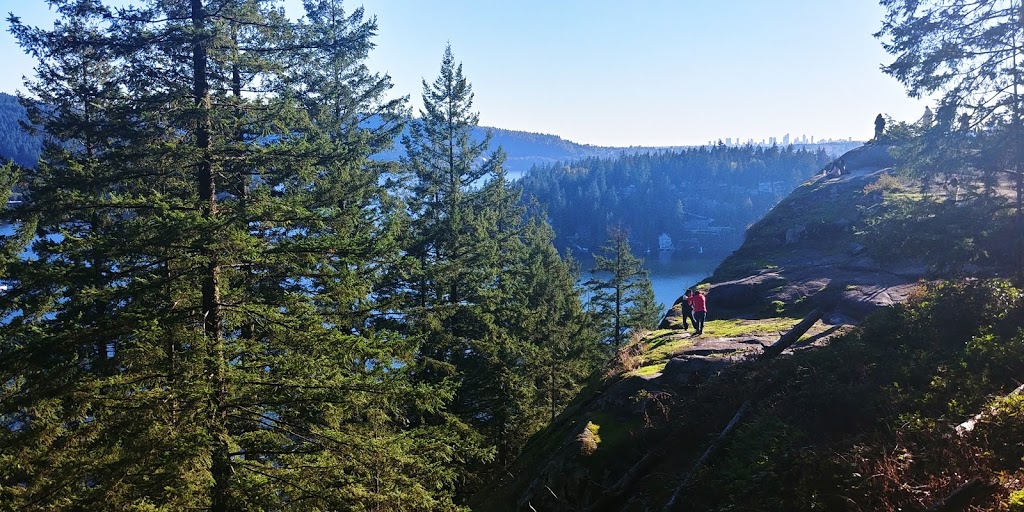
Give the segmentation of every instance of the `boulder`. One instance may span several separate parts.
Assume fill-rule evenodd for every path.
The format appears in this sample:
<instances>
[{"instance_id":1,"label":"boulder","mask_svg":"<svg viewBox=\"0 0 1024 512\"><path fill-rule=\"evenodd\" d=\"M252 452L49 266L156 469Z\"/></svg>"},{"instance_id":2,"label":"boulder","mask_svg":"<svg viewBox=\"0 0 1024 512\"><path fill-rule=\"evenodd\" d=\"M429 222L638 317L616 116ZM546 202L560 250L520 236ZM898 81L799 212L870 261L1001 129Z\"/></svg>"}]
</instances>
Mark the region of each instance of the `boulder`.
<instances>
[{"instance_id":1,"label":"boulder","mask_svg":"<svg viewBox=\"0 0 1024 512\"><path fill-rule=\"evenodd\" d=\"M682 313L680 308L675 307L671 307L667 312L659 324L658 329L667 329L676 328L681 322Z\"/></svg>"},{"instance_id":2,"label":"boulder","mask_svg":"<svg viewBox=\"0 0 1024 512\"><path fill-rule=\"evenodd\" d=\"M848 173L857 170L877 170L894 166L896 161L888 151L894 146L887 144L869 143L849 151L840 157L844 162Z\"/></svg>"},{"instance_id":3,"label":"boulder","mask_svg":"<svg viewBox=\"0 0 1024 512\"><path fill-rule=\"evenodd\" d=\"M733 311L748 309L756 307L762 301L768 290L783 284L786 280L778 272L763 272L763 273L737 280L720 283L712 286L707 293L707 297L709 310L714 311L722 310Z\"/></svg>"}]
</instances>

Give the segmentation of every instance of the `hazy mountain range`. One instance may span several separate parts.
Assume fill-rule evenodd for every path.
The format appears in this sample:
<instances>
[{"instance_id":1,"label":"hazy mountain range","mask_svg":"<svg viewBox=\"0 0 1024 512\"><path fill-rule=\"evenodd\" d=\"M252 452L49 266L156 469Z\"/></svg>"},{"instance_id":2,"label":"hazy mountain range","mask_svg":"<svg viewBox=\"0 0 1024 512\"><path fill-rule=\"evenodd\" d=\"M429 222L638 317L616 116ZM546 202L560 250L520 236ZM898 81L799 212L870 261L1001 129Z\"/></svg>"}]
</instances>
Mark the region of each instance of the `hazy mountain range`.
<instances>
[{"instance_id":1,"label":"hazy mountain range","mask_svg":"<svg viewBox=\"0 0 1024 512\"><path fill-rule=\"evenodd\" d=\"M474 130L478 140L483 138L489 129L492 134L492 150L500 146L507 153L506 168L510 173L510 177L515 178L533 166L572 161L593 157L611 157L625 153L645 153L664 150L682 149L688 146L657 147L653 146L609 147L575 143L554 135L485 127L479 127ZM38 159L40 144L39 138L29 136L19 127L19 121L24 120L25 112L15 96L0 92L0 157L14 161L21 165L30 166ZM837 155L861 144L861 142L807 145L807 149L823 149L833 155ZM396 146L391 150L379 156L385 159L396 159L405 151L397 141ZM793 145L797 149L803 146Z\"/></svg>"}]
</instances>

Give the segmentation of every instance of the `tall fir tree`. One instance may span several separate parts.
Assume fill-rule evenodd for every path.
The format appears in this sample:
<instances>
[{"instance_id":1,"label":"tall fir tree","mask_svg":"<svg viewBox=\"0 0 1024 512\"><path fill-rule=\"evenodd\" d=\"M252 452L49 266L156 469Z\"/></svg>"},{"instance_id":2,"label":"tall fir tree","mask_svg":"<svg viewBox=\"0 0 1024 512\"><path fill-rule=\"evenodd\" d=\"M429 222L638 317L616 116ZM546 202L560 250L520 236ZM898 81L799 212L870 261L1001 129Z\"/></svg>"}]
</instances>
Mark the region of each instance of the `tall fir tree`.
<instances>
[{"instance_id":1,"label":"tall fir tree","mask_svg":"<svg viewBox=\"0 0 1024 512\"><path fill-rule=\"evenodd\" d=\"M496 333L490 333L482 304L488 278L495 270L488 259L485 219L475 197L480 181L494 175L501 162L498 158L483 159L490 140L476 141L472 140L472 129L477 125L478 115L472 112L473 90L462 73L461 64L456 66L450 46L445 50L439 75L432 84L423 81L423 108L402 140L406 153L400 162L409 180L408 207L410 231L406 240L406 252L415 262L404 286L398 288L404 295L406 326L409 334L417 338L421 382L450 383L458 388L452 410L473 433L464 439L464 444L490 450L493 445L481 433L480 423L489 421L489 415L480 411L488 406L473 389L465 385L466 370L489 351L482 346L495 338ZM425 417L423 421L437 423L439 418ZM489 454L482 462L493 459Z\"/></svg>"},{"instance_id":2,"label":"tall fir tree","mask_svg":"<svg viewBox=\"0 0 1024 512\"><path fill-rule=\"evenodd\" d=\"M530 413L520 422L523 435L530 435L537 427L554 421L557 414L563 410L582 388L604 365L609 355L606 345L602 344L594 327L595 320L583 307L579 285L579 265L571 258L561 258L554 246L555 231L541 217L533 216L525 228L524 239L529 255L519 271L523 282L517 302L526 305L508 316L507 321L516 326L518 336L528 341L534 352L534 358L524 373L530 375L534 383L533 406L523 409ZM519 437L519 442L524 443L527 438Z\"/></svg>"},{"instance_id":3,"label":"tall fir tree","mask_svg":"<svg viewBox=\"0 0 1024 512\"><path fill-rule=\"evenodd\" d=\"M398 105L385 99L387 78L371 76L361 64L376 26L340 10L340 2L309 2L310 16L300 24L289 23L272 2L233 0L148 1L117 10L91 0L54 0L59 19L52 29L33 28L10 18L15 37L39 62L29 113L51 138L36 171L8 171L4 183L23 182L26 202L1 214L15 232L3 238L2 279L10 288L0 296L0 370L4 384L0 412L6 428L0 431L0 501L13 508L210 510L367 509L452 509L456 473L442 462L474 456L456 444L463 433L447 424L406 426L407 417L443 411L454 390L409 379L416 369L411 340L374 324L373 286L380 267L397 257L391 199L380 189L380 167L368 157L386 146L393 130L364 127L361 116L392 112ZM316 60L331 60L330 90L308 72ZM312 109L327 104L329 114Z\"/></svg>"},{"instance_id":4,"label":"tall fir tree","mask_svg":"<svg viewBox=\"0 0 1024 512\"><path fill-rule=\"evenodd\" d=\"M548 410L560 409L576 389L564 379L588 376L594 370L595 337L587 335L578 292L572 283L572 272L555 251L549 226L526 222L519 189L507 182L501 149L489 152L490 136L474 141L473 132L479 116L472 111L473 91L448 46L442 59L440 75L430 84L423 82L423 108L403 142L407 152L402 162L409 178L409 213L411 232L406 251L417 263L404 288L407 293L409 332L421 341L419 352L425 370L418 375L426 382L455 382L458 388L452 410L479 435L466 441L493 448L498 466L511 463L527 438L549 419ZM569 358L562 368L572 368L548 387L548 369L560 363L545 364L555 354Z\"/></svg>"}]
</instances>

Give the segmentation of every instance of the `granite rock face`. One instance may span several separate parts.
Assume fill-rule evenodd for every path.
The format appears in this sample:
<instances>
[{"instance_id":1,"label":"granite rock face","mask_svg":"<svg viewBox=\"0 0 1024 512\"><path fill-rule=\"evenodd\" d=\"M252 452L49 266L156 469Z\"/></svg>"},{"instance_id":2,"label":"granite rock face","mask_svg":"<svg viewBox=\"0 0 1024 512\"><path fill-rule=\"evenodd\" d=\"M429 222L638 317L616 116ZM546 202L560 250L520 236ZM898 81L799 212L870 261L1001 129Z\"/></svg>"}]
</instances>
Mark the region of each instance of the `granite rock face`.
<instances>
[{"instance_id":1,"label":"granite rock face","mask_svg":"<svg viewBox=\"0 0 1024 512\"><path fill-rule=\"evenodd\" d=\"M924 268L911 262L883 262L873 259L856 237L864 212L883 201L883 195L872 187L895 163L886 144L868 144L840 156L847 172L841 174L824 172L807 181L748 230L744 244L727 259L706 282L710 318L752 318L777 315L780 311L795 314L823 305L827 310L826 321L837 323L858 322L878 309L905 300L927 275Z\"/></svg>"}]
</instances>

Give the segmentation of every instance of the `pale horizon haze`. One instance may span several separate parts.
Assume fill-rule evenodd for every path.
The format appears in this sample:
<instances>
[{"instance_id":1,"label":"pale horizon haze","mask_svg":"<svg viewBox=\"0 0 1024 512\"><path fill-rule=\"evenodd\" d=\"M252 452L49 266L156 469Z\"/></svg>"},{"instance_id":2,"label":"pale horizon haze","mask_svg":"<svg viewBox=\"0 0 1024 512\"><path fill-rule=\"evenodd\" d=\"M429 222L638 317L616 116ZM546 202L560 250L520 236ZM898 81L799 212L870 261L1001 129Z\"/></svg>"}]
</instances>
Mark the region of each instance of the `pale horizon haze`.
<instances>
[{"instance_id":1,"label":"pale horizon haze","mask_svg":"<svg viewBox=\"0 0 1024 512\"><path fill-rule=\"evenodd\" d=\"M859 0L710 1L706 0L645 0L634 2L603 0L524 0L502 3L473 0L374 0L343 3L349 12L361 6L378 21L376 45L367 63L372 71L390 74L394 85L390 96L409 96L414 112L418 112L423 80L430 82L437 76L445 46L449 43L475 93L474 107L483 126L557 135L573 142L603 146L668 146L699 145L728 138L744 142L782 136L866 140L872 137L874 116L881 113L900 121L917 121L927 102L908 98L901 84L879 70L892 60L872 34L880 28L885 10L875 2ZM9 34L8 12L28 23L50 26L53 17L43 0L0 0L3 16L0 50L5 70L0 76L0 93L23 89L21 77L32 74L33 63ZM286 0L288 15L301 15L301 0Z\"/></svg>"}]
</instances>

